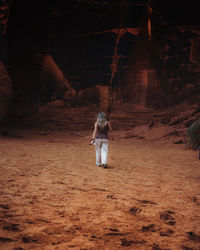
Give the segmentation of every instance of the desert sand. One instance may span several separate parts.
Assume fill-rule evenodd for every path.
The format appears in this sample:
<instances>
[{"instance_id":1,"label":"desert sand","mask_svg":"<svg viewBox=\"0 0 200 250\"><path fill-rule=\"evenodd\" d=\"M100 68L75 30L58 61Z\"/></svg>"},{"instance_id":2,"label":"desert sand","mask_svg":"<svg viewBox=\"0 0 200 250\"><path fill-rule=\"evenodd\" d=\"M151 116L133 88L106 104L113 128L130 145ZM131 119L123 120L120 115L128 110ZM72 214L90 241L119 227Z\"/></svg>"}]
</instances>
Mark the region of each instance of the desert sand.
<instances>
[{"instance_id":1,"label":"desert sand","mask_svg":"<svg viewBox=\"0 0 200 250\"><path fill-rule=\"evenodd\" d=\"M169 131L168 136L159 136L159 132L168 126L153 125L157 128L149 137L130 135L132 129L152 121L153 117L159 117L151 112L116 112L111 115L111 120L114 140L110 142L108 165L107 169L96 167L94 146L89 146L94 121L98 109L84 108L69 108L57 107L42 110L36 124L22 129L17 128L6 131L0 137L0 250L45 249L89 249L152 249L189 250L200 249L200 161L198 157L198 152L187 148L184 143L173 144L183 138Z\"/></svg>"}]
</instances>

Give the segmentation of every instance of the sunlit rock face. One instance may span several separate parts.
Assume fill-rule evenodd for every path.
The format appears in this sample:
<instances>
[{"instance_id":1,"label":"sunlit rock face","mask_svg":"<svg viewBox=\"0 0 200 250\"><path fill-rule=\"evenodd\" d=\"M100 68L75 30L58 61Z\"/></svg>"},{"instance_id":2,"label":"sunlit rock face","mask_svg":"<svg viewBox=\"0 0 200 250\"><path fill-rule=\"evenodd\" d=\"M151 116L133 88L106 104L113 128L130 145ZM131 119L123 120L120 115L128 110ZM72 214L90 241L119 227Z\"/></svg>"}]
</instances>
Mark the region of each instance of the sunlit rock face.
<instances>
[{"instance_id":1,"label":"sunlit rock face","mask_svg":"<svg viewBox=\"0 0 200 250\"><path fill-rule=\"evenodd\" d=\"M161 85L160 73L162 69L162 62L160 59L160 47L157 41L151 38L151 40L147 39L140 39L134 42L131 57L131 63L126 67L128 68L121 85L121 89L123 89L123 94L125 95L125 99L129 102L137 104L144 107L149 107L160 108L164 107L165 100L165 96L163 91Z\"/></svg>"}]
</instances>

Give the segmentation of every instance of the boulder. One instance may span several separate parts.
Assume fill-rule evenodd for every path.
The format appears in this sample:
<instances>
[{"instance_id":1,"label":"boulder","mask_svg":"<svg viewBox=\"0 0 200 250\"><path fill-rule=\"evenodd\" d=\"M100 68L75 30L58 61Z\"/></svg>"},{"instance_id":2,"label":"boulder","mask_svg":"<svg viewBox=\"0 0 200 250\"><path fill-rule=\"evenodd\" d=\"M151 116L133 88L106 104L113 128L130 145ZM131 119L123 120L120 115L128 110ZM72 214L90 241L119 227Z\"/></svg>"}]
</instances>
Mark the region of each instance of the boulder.
<instances>
[{"instance_id":1,"label":"boulder","mask_svg":"<svg viewBox=\"0 0 200 250\"><path fill-rule=\"evenodd\" d=\"M75 102L79 105L87 105L94 104L98 105L99 103L99 88L97 87L92 87L90 88L84 89L78 92L76 99L77 102Z\"/></svg>"}]
</instances>

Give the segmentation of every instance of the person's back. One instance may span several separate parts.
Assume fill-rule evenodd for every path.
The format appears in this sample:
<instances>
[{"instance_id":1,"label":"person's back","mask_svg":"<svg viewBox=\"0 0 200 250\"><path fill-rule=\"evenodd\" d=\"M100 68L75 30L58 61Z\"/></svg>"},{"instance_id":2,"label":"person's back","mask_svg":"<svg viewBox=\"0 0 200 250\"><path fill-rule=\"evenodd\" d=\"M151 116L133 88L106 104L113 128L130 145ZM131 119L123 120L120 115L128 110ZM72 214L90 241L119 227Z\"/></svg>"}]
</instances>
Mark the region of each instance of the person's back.
<instances>
[{"instance_id":1,"label":"person's back","mask_svg":"<svg viewBox=\"0 0 200 250\"><path fill-rule=\"evenodd\" d=\"M107 166L107 159L109 144L109 135L108 133L112 131L110 123L106 118L106 117L105 113L102 112L98 114L97 122L96 120L95 125L92 140L95 140L96 158L96 166L100 166L102 165L105 169Z\"/></svg>"},{"instance_id":2,"label":"person's back","mask_svg":"<svg viewBox=\"0 0 200 250\"><path fill-rule=\"evenodd\" d=\"M107 120L104 126L100 126L97 122L97 130L96 139L109 139L108 133L109 131L109 126Z\"/></svg>"}]
</instances>

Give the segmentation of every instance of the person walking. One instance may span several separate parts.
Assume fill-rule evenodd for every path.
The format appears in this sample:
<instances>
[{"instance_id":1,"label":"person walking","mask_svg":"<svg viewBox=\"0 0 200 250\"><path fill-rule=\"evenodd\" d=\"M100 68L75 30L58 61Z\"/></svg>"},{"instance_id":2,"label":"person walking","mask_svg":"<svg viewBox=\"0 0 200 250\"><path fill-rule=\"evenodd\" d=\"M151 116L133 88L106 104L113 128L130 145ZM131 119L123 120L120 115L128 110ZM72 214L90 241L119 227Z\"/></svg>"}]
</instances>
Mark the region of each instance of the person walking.
<instances>
[{"instance_id":1,"label":"person walking","mask_svg":"<svg viewBox=\"0 0 200 250\"><path fill-rule=\"evenodd\" d=\"M107 120L106 115L104 112L100 112L97 117L97 121L95 122L93 134L92 139L92 144L95 144L96 156L96 166L98 167L102 166L103 168L107 168L107 163L109 144L109 139L113 139L111 134L112 130L111 126L110 121Z\"/></svg>"}]
</instances>

